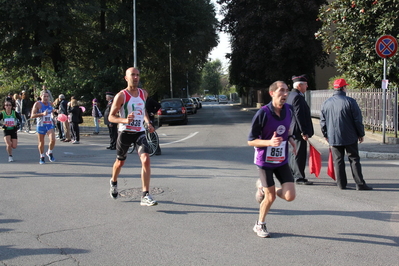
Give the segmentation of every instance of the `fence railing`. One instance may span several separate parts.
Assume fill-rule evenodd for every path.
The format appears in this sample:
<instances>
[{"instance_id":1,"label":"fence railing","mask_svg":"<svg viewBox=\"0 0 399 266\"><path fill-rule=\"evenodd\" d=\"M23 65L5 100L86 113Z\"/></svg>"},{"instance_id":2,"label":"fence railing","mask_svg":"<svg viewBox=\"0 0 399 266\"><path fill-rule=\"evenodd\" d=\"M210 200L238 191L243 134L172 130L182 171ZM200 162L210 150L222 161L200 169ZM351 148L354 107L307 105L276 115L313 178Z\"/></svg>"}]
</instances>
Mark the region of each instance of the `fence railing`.
<instances>
[{"instance_id":1,"label":"fence railing","mask_svg":"<svg viewBox=\"0 0 399 266\"><path fill-rule=\"evenodd\" d=\"M384 91L381 89L364 89L359 91L348 91L347 96L354 98L357 102L362 112L363 122L366 128L375 131L383 131L383 107ZM396 133L398 129L398 88L386 90L386 123L385 128L386 132ZM314 91L307 91L306 95L306 99L311 109L311 116L319 118L322 103L327 99L332 96L334 90L316 90Z\"/></svg>"}]
</instances>

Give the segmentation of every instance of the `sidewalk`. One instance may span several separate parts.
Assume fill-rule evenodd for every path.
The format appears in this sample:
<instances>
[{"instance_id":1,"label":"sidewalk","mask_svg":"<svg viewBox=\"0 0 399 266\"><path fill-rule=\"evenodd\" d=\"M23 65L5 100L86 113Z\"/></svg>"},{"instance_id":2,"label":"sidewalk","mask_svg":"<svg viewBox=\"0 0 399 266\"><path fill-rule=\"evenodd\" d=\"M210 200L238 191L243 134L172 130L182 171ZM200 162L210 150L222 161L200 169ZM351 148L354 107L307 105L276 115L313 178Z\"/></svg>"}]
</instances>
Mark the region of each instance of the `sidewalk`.
<instances>
[{"instance_id":1,"label":"sidewalk","mask_svg":"<svg viewBox=\"0 0 399 266\"><path fill-rule=\"evenodd\" d=\"M359 153L361 158L368 158L390 160L395 160L399 159L399 144L383 144L383 138L382 134L378 133L374 133L366 131L363 143L359 144ZM312 118L313 125L315 133L312 139L316 140L322 143L328 147L328 144L321 132L320 126L319 119L315 118ZM235 105L241 108L242 111L256 112L260 108L252 107L246 107L239 105Z\"/></svg>"}]
</instances>

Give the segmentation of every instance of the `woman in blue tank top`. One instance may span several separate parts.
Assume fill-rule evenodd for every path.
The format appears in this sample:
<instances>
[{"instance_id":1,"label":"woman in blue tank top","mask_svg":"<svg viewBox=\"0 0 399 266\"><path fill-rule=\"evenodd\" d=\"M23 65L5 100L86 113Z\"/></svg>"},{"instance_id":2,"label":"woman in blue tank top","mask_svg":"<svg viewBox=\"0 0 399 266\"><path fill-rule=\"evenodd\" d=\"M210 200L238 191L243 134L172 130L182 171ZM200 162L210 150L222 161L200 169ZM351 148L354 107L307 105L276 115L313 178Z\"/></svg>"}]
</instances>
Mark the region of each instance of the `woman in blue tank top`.
<instances>
[{"instance_id":1,"label":"woman in blue tank top","mask_svg":"<svg viewBox=\"0 0 399 266\"><path fill-rule=\"evenodd\" d=\"M41 96L41 101L37 101L34 105L32 109L32 114L31 118L37 118L37 128L38 140L39 144L38 147L40 155L39 163L44 165L45 161L45 155L48 157L50 162L55 162L55 159L53 155L53 151L55 144L55 137L54 126L52 117L54 110L52 104L49 100L49 94L45 91L41 91L40 98ZM44 155L44 139L47 134L50 141L48 150Z\"/></svg>"}]
</instances>

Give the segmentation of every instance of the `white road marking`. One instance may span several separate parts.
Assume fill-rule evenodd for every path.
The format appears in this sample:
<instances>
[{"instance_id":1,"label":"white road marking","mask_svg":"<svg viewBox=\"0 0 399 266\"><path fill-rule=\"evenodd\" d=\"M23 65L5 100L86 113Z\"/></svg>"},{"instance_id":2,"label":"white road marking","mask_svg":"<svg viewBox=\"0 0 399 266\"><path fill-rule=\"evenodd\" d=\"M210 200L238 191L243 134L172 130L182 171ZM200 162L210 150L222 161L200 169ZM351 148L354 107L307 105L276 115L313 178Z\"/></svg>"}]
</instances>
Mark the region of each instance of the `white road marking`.
<instances>
[{"instance_id":1,"label":"white road marking","mask_svg":"<svg viewBox=\"0 0 399 266\"><path fill-rule=\"evenodd\" d=\"M159 145L162 146L163 146L172 144L184 141L193 137L200 132L194 132L196 133L192 133L186 137L182 139L174 141L167 143L163 143Z\"/></svg>"},{"instance_id":2,"label":"white road marking","mask_svg":"<svg viewBox=\"0 0 399 266\"><path fill-rule=\"evenodd\" d=\"M161 146L170 145L176 143L178 143L184 141L193 137L200 132L195 132L188 135L188 136L182 139L166 143L163 143L159 145ZM98 146L104 146L104 144L90 143L87 145ZM73 154L75 153L69 152L63 152L66 154ZM159 134L162 136L167 136L167 135L163 133L164 134Z\"/></svg>"}]
</instances>

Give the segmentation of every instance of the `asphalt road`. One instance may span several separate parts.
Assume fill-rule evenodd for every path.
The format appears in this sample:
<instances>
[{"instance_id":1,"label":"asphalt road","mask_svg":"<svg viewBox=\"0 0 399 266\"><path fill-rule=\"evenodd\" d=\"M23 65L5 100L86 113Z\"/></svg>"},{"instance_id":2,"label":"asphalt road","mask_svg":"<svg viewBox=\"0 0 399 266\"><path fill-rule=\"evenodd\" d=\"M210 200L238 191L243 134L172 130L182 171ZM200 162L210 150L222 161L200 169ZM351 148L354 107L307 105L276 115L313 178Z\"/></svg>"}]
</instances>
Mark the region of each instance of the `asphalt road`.
<instances>
[{"instance_id":1,"label":"asphalt road","mask_svg":"<svg viewBox=\"0 0 399 266\"><path fill-rule=\"evenodd\" d=\"M349 179L349 190L339 190L327 175L325 162L319 179L309 175L310 179L316 183L312 186L297 186L297 199L289 203L277 198L267 218L268 228L272 235L269 239L260 238L251 230L259 212L254 196L257 173L253 163L253 148L247 146L247 136L253 112L245 112L234 106L206 102L196 115L189 115L189 125L164 126L157 130L161 140L162 155L152 157L152 192L159 205L152 207L140 207L140 164L136 154L129 155L118 182L122 197L114 201L109 195L109 181L116 151L105 150L109 140L106 135L82 136L80 145L58 142L54 152L57 162L39 165L36 136L23 133L19 135L19 147L14 152L15 163L8 163L3 143L0 148L0 265L260 265L399 265L399 200L398 160L362 159L364 178L374 191L356 191L353 180ZM327 147L320 143L315 142L326 163Z\"/></svg>"}]
</instances>

